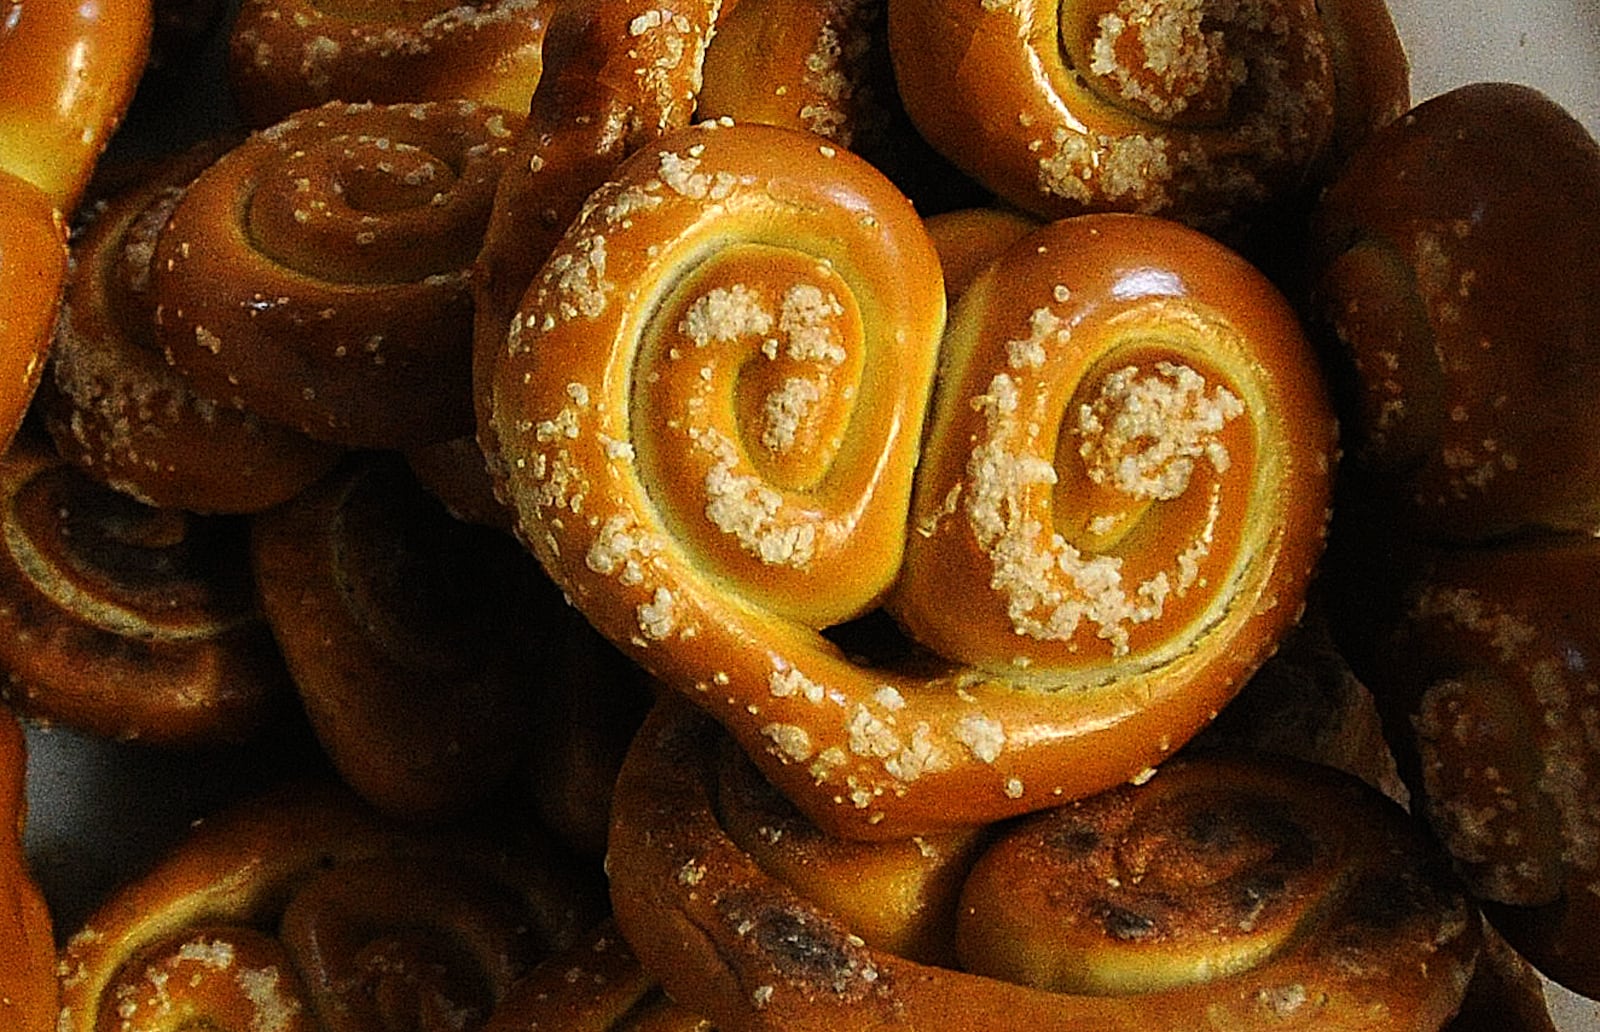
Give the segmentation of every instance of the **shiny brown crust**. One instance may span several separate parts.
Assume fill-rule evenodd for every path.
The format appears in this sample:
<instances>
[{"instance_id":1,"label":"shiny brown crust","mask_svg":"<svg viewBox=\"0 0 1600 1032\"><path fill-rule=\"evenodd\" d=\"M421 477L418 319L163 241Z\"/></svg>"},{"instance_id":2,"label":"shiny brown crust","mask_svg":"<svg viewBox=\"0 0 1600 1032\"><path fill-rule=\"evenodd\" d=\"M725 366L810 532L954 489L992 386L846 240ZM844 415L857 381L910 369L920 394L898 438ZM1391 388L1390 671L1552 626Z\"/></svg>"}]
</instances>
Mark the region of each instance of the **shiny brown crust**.
<instances>
[{"instance_id":1,"label":"shiny brown crust","mask_svg":"<svg viewBox=\"0 0 1600 1032\"><path fill-rule=\"evenodd\" d=\"M1526 86L1489 83L1466 86L1434 98L1373 136L1325 195L1315 223L1318 317L1334 331L1349 387L1344 414L1353 468L1367 473L1360 483L1414 534L1433 539L1478 540L1536 526L1594 533L1600 521L1600 414L1590 386L1600 374L1600 257L1592 243L1600 234L1600 143L1554 102Z\"/></svg>"},{"instance_id":2,"label":"shiny brown crust","mask_svg":"<svg viewBox=\"0 0 1600 1032\"><path fill-rule=\"evenodd\" d=\"M364 798L391 814L435 818L457 812L502 786L522 762L532 728L532 689L540 674L551 616L563 608L535 565L509 535L456 520L419 486L396 455L356 456L324 481L254 521L251 548L260 601L314 729L341 776Z\"/></svg>"},{"instance_id":3,"label":"shiny brown crust","mask_svg":"<svg viewBox=\"0 0 1600 1032\"><path fill-rule=\"evenodd\" d=\"M331 469L341 450L197 394L166 360L156 344L154 302L150 295L150 269L156 238L189 182L230 146L221 140L200 145L159 163L137 184L102 204L73 242L74 262L38 407L59 452L93 477L152 506L176 508L205 513L257 512L286 500Z\"/></svg>"},{"instance_id":4,"label":"shiny brown crust","mask_svg":"<svg viewBox=\"0 0 1600 1032\"><path fill-rule=\"evenodd\" d=\"M1329 44L1313 0L1254 0L1219 10L1177 0L1131 0L1050 4L964 0L917 0L889 5L889 38L902 100L916 125L935 148L1007 201L1047 218L1110 209L1171 215L1211 224L1223 224L1296 190L1334 132L1335 85Z\"/></svg>"},{"instance_id":5,"label":"shiny brown crust","mask_svg":"<svg viewBox=\"0 0 1600 1032\"><path fill-rule=\"evenodd\" d=\"M1019 985L968 971L918 964L867 945L832 915L768 875L726 835L716 816L711 761L718 731L704 716L674 699L648 719L619 781L609 873L617 923L641 960L673 997L727 1030L973 1029L1090 1027L1109 1030L1214 1028L1437 1030L1459 1004L1478 948L1478 924L1455 884L1404 812L1356 780L1318 767L1242 757L1174 760L1143 787L1129 786L1023 820L980 860L965 889L964 921L1015 900L1023 921L1056 922L1037 900L1058 889L1106 895L1089 935L1116 953L1166 954L1178 939L1230 938L1203 918L1183 931L1165 926L1159 887L1209 883L1233 920L1247 926L1281 907L1303 919L1259 964L1129 995L1082 995ZM1032 839L1060 855L1106 857L1106 867L1070 883L1033 880L1018 864ZM991 893L985 864L998 868L998 893Z\"/></svg>"},{"instance_id":6,"label":"shiny brown crust","mask_svg":"<svg viewBox=\"0 0 1600 1032\"><path fill-rule=\"evenodd\" d=\"M160 1028L187 1017L199 1027L311 1029L334 1032L381 1027L479 1028L512 983L545 955L572 943L604 913L588 874L571 870L536 841L492 836L472 826L422 830L385 821L347 793L321 784L294 784L243 802L202 822L149 870L123 885L72 935L59 954L62 992L59 1032L93 1032L136 1017ZM447 1014L467 1024L441 1025Z\"/></svg>"},{"instance_id":7,"label":"shiny brown crust","mask_svg":"<svg viewBox=\"0 0 1600 1032\"><path fill-rule=\"evenodd\" d=\"M1317 5L1328 40L1335 82L1335 118L1332 160L1336 169L1375 131L1404 115L1412 107L1409 61L1385 0L1319 0Z\"/></svg>"},{"instance_id":8,"label":"shiny brown crust","mask_svg":"<svg viewBox=\"0 0 1600 1032\"><path fill-rule=\"evenodd\" d=\"M152 508L102 485L57 457L46 442L24 433L0 463L0 537L0 661L9 675L3 696L21 712L107 737L167 745L197 745L239 741L253 735L291 700L290 686L270 634L255 605L245 547L247 530L238 517L203 517L177 510Z\"/></svg>"},{"instance_id":9,"label":"shiny brown crust","mask_svg":"<svg viewBox=\"0 0 1600 1032\"><path fill-rule=\"evenodd\" d=\"M27 814L25 787L27 745L21 724L9 710L0 706L0 958L0 1023L13 1032L54 1032L57 998L52 915L29 867L22 840Z\"/></svg>"},{"instance_id":10,"label":"shiny brown crust","mask_svg":"<svg viewBox=\"0 0 1600 1032\"><path fill-rule=\"evenodd\" d=\"M746 744L776 761L767 727L811 706L802 696L775 700L768 683L814 654L843 662L811 629L870 609L897 570L917 437L944 313L936 260L919 220L903 197L868 164L810 134L763 126L704 123L640 150L597 192L535 284L494 367L489 410L522 533L569 597L605 634L669 685L741 714ZM787 787L831 798L843 780L820 784L796 765ZM791 421L783 399L819 388L818 408ZM736 456L746 427L759 454L747 463ZM746 316L767 329L744 333ZM698 386L673 397L685 377ZM807 534L805 512L821 513Z\"/></svg>"},{"instance_id":11,"label":"shiny brown crust","mask_svg":"<svg viewBox=\"0 0 1600 1032\"><path fill-rule=\"evenodd\" d=\"M542 75L542 40L554 5L553 0L501 0L464 4L451 0L353 4L318 0L243 0L230 31L227 74L236 103L247 125L266 127L296 112L335 100L392 103L409 101L468 99L524 115Z\"/></svg>"},{"instance_id":12,"label":"shiny brown crust","mask_svg":"<svg viewBox=\"0 0 1600 1032\"><path fill-rule=\"evenodd\" d=\"M925 226L937 252L949 301L952 305L980 273L1014 243L1042 225L1037 219L1008 209L986 207L958 209L933 215L925 219Z\"/></svg>"},{"instance_id":13,"label":"shiny brown crust","mask_svg":"<svg viewBox=\"0 0 1600 1032\"><path fill-rule=\"evenodd\" d=\"M670 0L643 12L628 0L560 4L552 16L545 46L545 75L533 99L526 124L497 189L489 223L472 273L475 305L473 378L477 437L492 468L501 455L486 405L489 379L523 295L586 200L625 156L665 133L685 127L694 116L706 52L724 5L721 0Z\"/></svg>"},{"instance_id":14,"label":"shiny brown crust","mask_svg":"<svg viewBox=\"0 0 1600 1032\"><path fill-rule=\"evenodd\" d=\"M1017 243L956 306L941 362L939 391L925 441L903 434L919 425L940 312L912 263L929 261L927 235L864 177L846 179L850 157L804 135L756 126L705 126L632 160L593 201L532 292L495 378L494 415L524 536L580 610L661 680L713 712L810 818L834 835L891 837L1033 810L1123 781L1164 758L1217 712L1297 619L1326 519L1335 432L1313 357L1287 304L1259 274L1211 240L1173 223L1133 216L1100 216L1052 226ZM854 662L817 631L870 610L885 595L899 623L944 661L891 669ZM770 359L783 350L778 299L809 293L834 300L806 346L832 357L789 370L724 358L699 338ZM795 422L802 451L770 436L798 380L823 375L819 404ZM1159 428L1138 430L1119 413L1124 402L1170 405ZM1161 489L1093 482L1097 471L1129 464ZM808 213L801 227L766 229L772 196ZM670 184L726 193L704 210ZM901 499L915 465L917 481L908 527ZM1080 404L1103 427L1071 430ZM1098 575L1126 563L1127 586ZM845 214L824 229L823 211Z\"/></svg>"},{"instance_id":15,"label":"shiny brown crust","mask_svg":"<svg viewBox=\"0 0 1600 1032\"><path fill-rule=\"evenodd\" d=\"M1387 717L1392 742L1418 808L1453 855L1467 885L1486 905L1486 914L1514 946L1547 975L1584 995L1600 999L1600 964L1593 946L1593 929L1600 920L1600 800L1592 788L1600 779L1600 687L1592 672L1600 662L1600 619L1589 600L1600 571L1600 543L1577 537L1507 546L1434 553L1409 586L1405 608L1379 641L1368 680Z\"/></svg>"},{"instance_id":16,"label":"shiny brown crust","mask_svg":"<svg viewBox=\"0 0 1600 1032\"><path fill-rule=\"evenodd\" d=\"M10 443L24 419L43 373L64 288L69 259L67 224L59 209L33 184L0 168L0 297L5 299L0 308L0 452Z\"/></svg>"},{"instance_id":17,"label":"shiny brown crust","mask_svg":"<svg viewBox=\"0 0 1600 1032\"><path fill-rule=\"evenodd\" d=\"M6 88L0 92L0 168L36 185L60 213L72 215L97 161L126 110L145 67L153 24L150 0L107 0L97 3L79 3L72 0L7 0L0 12L0 68L5 68Z\"/></svg>"},{"instance_id":18,"label":"shiny brown crust","mask_svg":"<svg viewBox=\"0 0 1600 1032\"><path fill-rule=\"evenodd\" d=\"M697 116L710 119L727 118L809 131L851 150L883 131L886 114L882 98L873 94L874 33L878 33L886 5L880 0L739 0L738 6L719 20L715 37L707 50Z\"/></svg>"},{"instance_id":19,"label":"shiny brown crust","mask_svg":"<svg viewBox=\"0 0 1600 1032\"><path fill-rule=\"evenodd\" d=\"M398 105L332 104L298 114L254 135L214 163L189 186L158 239L152 277L160 346L199 393L331 442L354 446L405 447L467 433L472 425L470 366L472 308L467 271L479 246L495 187L521 117L465 100Z\"/></svg>"},{"instance_id":20,"label":"shiny brown crust","mask_svg":"<svg viewBox=\"0 0 1600 1032\"><path fill-rule=\"evenodd\" d=\"M840 839L821 832L768 782L741 751L725 738L721 739L712 784L718 820L729 839L765 872L832 915L873 948L922 963L949 965L955 961L955 934L960 891L968 870L987 839L984 827L972 826L900 839L869 841Z\"/></svg>"}]
</instances>

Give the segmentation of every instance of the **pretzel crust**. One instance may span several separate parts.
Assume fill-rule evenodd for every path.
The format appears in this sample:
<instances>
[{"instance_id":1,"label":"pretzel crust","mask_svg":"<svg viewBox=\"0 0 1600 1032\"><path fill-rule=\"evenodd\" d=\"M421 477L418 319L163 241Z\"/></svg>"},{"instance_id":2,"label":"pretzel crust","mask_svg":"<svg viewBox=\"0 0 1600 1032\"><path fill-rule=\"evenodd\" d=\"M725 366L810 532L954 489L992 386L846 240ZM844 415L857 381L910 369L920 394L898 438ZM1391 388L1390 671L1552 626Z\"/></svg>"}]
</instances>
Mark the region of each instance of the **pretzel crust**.
<instances>
[{"instance_id":1,"label":"pretzel crust","mask_svg":"<svg viewBox=\"0 0 1600 1032\"><path fill-rule=\"evenodd\" d=\"M1478 949L1478 925L1471 910L1405 813L1359 781L1325 769L1244 758L1173 760L1148 786L1123 788L1026 819L1001 839L1026 840L1040 827L1047 848L1125 849L1126 881L1086 879L1084 891L1142 893L1131 872L1146 859L1155 907L1162 879L1216 881L1219 896L1232 884L1272 885L1311 919L1257 965L1126 995L1052 991L958 969L916 963L865 943L832 914L764 872L719 824L712 766L718 732L713 723L678 700L667 700L648 718L619 780L610 869L615 919L635 951L673 997L729 1030L987 1029L997 1027L1089 1027L1111 1030L1232 1028L1437 1030L1459 1005ZM1069 917L1041 914L1036 899L1053 895L1047 869L1033 891L1012 912L1038 921L1044 941ZM993 850L977 863L994 863L1003 892L1025 887L1030 871ZM1108 916L1104 936L1110 949L1141 950L1141 943ZM1296 880L1303 873L1324 872L1324 865L1343 869L1316 889ZM993 893L969 882L963 918ZM1049 952L1052 946L1001 939L1001 948ZM1188 930L1202 941L1214 937L1206 915ZM1157 955L1173 947L1163 932L1147 943ZM1187 806L1193 841L1183 846ZM1272 880L1293 868L1289 886Z\"/></svg>"}]
</instances>

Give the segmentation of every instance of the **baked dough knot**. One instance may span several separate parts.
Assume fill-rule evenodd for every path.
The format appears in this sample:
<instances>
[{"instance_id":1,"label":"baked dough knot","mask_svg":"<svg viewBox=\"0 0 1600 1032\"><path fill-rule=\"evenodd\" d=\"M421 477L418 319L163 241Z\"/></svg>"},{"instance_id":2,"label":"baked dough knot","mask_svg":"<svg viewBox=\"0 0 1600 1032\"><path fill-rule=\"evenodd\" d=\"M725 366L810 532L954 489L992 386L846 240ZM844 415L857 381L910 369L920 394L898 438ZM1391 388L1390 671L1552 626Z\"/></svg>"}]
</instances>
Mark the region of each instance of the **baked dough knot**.
<instances>
[{"instance_id":1,"label":"baked dough knot","mask_svg":"<svg viewBox=\"0 0 1600 1032\"><path fill-rule=\"evenodd\" d=\"M595 195L533 284L494 364L488 408L506 496L518 511L521 534L574 604L652 674L712 712L814 821L837 835L883 837L1033 810L1126 780L1162 760L1215 714L1295 620L1325 529L1335 433L1314 361L1286 304L1257 272L1209 239L1173 223L1119 214L1058 223L1020 241L963 294L947 322L937 255L911 205L867 163L810 135L770 127L704 123L641 150ZM885 610L909 637L879 634Z\"/></svg>"}]
</instances>

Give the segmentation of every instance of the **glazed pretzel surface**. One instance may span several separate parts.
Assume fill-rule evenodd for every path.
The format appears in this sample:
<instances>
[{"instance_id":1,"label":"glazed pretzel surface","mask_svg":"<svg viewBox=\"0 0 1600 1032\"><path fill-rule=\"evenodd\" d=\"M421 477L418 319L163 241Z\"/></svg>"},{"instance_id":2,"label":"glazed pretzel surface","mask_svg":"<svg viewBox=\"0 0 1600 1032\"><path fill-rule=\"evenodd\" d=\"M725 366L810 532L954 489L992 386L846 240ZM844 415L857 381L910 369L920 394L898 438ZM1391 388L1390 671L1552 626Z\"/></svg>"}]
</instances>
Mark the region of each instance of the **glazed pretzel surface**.
<instances>
[{"instance_id":1,"label":"glazed pretzel surface","mask_svg":"<svg viewBox=\"0 0 1600 1032\"><path fill-rule=\"evenodd\" d=\"M1025 210L1052 217L1092 210L1129 210L1225 221L1293 188L1330 139L1334 117L1334 83L1327 41L1315 5L1304 0L1258 0L1224 7L1172 0L1125 0L1119 3L979 3L974 0L899 0L889 5L890 38L901 95L915 123L934 146L999 195Z\"/></svg>"},{"instance_id":2,"label":"glazed pretzel surface","mask_svg":"<svg viewBox=\"0 0 1600 1032\"><path fill-rule=\"evenodd\" d=\"M158 343L198 393L334 443L396 449L466 433L473 421L470 388L472 304L466 274L481 241L495 187L522 116L464 100L390 105L333 103L298 114L255 134L215 162L188 187L157 239L152 291L159 310Z\"/></svg>"},{"instance_id":3,"label":"glazed pretzel surface","mask_svg":"<svg viewBox=\"0 0 1600 1032\"><path fill-rule=\"evenodd\" d=\"M810 135L763 127L706 124L641 151L594 197L529 294L493 376L492 421L524 536L580 610L653 673L723 719L776 783L825 829L877 837L1036 808L1126 779L1166 756L1214 714L1296 618L1326 517L1333 430L1314 364L1285 303L1240 260L1184 228L1127 215L1060 225L1007 251L1011 263L967 291L953 316L927 444L920 437L942 317L936 260L919 221L866 164ZM873 666L819 632L870 611L886 597L898 620L936 653ZM1133 408L1162 415L1143 427Z\"/></svg>"},{"instance_id":4,"label":"glazed pretzel surface","mask_svg":"<svg viewBox=\"0 0 1600 1032\"><path fill-rule=\"evenodd\" d=\"M200 1027L259 1028L345 1032L398 1027L438 1032L480 1028L517 978L550 952L568 946L603 916L603 903L588 873L567 869L564 858L519 834L495 835L480 825L447 825L424 830L384 820L343 790L320 783L291 783L231 806L205 820L147 871L118 888L72 935L60 952L62 999L59 1032Z\"/></svg>"},{"instance_id":5,"label":"glazed pretzel surface","mask_svg":"<svg viewBox=\"0 0 1600 1032\"><path fill-rule=\"evenodd\" d=\"M277 650L254 602L247 549L247 529L239 517L208 516L148 506L101 483L59 457L45 440L24 432L0 463L0 661L9 674L3 695L22 713L114 739L187 746L236 742L252 736L283 709L290 687Z\"/></svg>"},{"instance_id":6,"label":"glazed pretzel surface","mask_svg":"<svg viewBox=\"0 0 1600 1032\"><path fill-rule=\"evenodd\" d=\"M469 99L524 114L543 72L542 44L552 5L549 0L493 0L487 3L462 4L447 0L417 4L403 2L355 5L317 0L246 0L239 7L229 35L228 78L246 124L265 128L297 111L335 100L389 103L429 99Z\"/></svg>"},{"instance_id":7,"label":"glazed pretzel surface","mask_svg":"<svg viewBox=\"0 0 1600 1032\"><path fill-rule=\"evenodd\" d=\"M715 766L716 725L674 698L655 710L637 739L619 782L609 875L618 927L673 997L728 1030L1091 1028L1114 1030L1343 1029L1433 1032L1459 1007L1479 945L1477 917L1433 849L1401 809L1354 778L1322 768L1243 754L1176 757L1143 786L1125 786L1000 827L965 872L956 936L960 967L916 963L881 946L736 844L727 827Z\"/></svg>"},{"instance_id":8,"label":"glazed pretzel surface","mask_svg":"<svg viewBox=\"0 0 1600 1032\"><path fill-rule=\"evenodd\" d=\"M73 242L74 264L56 333L49 371L39 395L39 409L58 451L91 476L150 505L208 513L258 512L288 499L330 469L342 450L208 397L201 397L167 362L156 342L156 305L151 293L151 267L156 239L189 182L237 141L215 140L163 160L132 185L103 202Z\"/></svg>"}]
</instances>

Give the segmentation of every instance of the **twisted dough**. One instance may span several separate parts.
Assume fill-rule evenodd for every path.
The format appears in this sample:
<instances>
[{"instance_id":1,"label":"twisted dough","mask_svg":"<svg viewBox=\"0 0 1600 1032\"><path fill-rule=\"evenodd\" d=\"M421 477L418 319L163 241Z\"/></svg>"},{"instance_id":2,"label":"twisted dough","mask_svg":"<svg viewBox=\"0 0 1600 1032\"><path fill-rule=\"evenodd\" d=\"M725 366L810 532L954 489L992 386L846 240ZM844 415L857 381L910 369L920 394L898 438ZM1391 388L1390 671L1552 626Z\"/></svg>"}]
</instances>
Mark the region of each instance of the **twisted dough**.
<instances>
[{"instance_id":1,"label":"twisted dough","mask_svg":"<svg viewBox=\"0 0 1600 1032\"><path fill-rule=\"evenodd\" d=\"M717 733L711 720L670 698L647 720L619 780L609 872L618 927L672 996L727 1030L974 1029L1005 1028L1437 1030L1460 1003L1478 947L1477 919L1429 845L1403 811L1357 780L1324 768L1244 756L1174 758L1145 786L1126 786L1004 826L966 874L957 933L962 969L915 963L867 940L832 912L765 871L725 831L713 767Z\"/></svg>"},{"instance_id":2,"label":"twisted dough","mask_svg":"<svg viewBox=\"0 0 1600 1032\"><path fill-rule=\"evenodd\" d=\"M1044 4L966 0L897 0L889 6L890 41L901 96L913 120L933 146L1008 202L1046 217L1109 209L1167 214L1210 222L1227 222L1295 189L1331 139L1336 88L1327 39L1315 5L1309 0L1252 0L1223 6L1185 0L1106 0Z\"/></svg>"},{"instance_id":3,"label":"twisted dough","mask_svg":"<svg viewBox=\"0 0 1600 1032\"><path fill-rule=\"evenodd\" d=\"M1408 117L1381 130L1346 166L1319 205L1314 226L1317 312L1334 334L1348 392L1344 413L1350 452L1368 500L1420 538L1461 541L1483 540L1537 527L1593 534L1600 525L1600 416L1589 385L1600 373L1600 259L1591 243L1600 232L1600 143L1556 103L1526 86L1491 83L1462 87L1421 104Z\"/></svg>"},{"instance_id":4,"label":"twisted dough","mask_svg":"<svg viewBox=\"0 0 1600 1032\"><path fill-rule=\"evenodd\" d=\"M405 447L465 433L473 421L470 385L472 304L466 274L482 238L495 185L521 119L502 111L463 100L386 106L336 103L298 114L254 135L214 163L189 186L157 239L152 292L158 306L158 342L198 393L328 441L354 446Z\"/></svg>"},{"instance_id":5,"label":"twisted dough","mask_svg":"<svg viewBox=\"0 0 1600 1032\"><path fill-rule=\"evenodd\" d=\"M23 433L0 464L0 663L9 674L4 696L21 711L107 737L173 745L237 742L254 734L290 700L289 687L277 650L253 600L244 526L237 518L200 516L177 510L152 508L95 481L57 456L47 442Z\"/></svg>"},{"instance_id":6,"label":"twisted dough","mask_svg":"<svg viewBox=\"0 0 1600 1032\"><path fill-rule=\"evenodd\" d=\"M514 981L547 953L569 946L605 912L595 884L534 841L488 835L474 826L423 830L383 821L349 795L324 785L295 783L236 805L202 823L148 871L123 885L70 938L59 954L62 992L59 1032L87 1032L112 1027L142 1032L194 1027L312 1029L322 1032L353 1032L383 1027L469 1030L480 1028Z\"/></svg>"},{"instance_id":7,"label":"twisted dough","mask_svg":"<svg viewBox=\"0 0 1600 1032\"><path fill-rule=\"evenodd\" d=\"M0 168L33 184L56 209L69 217L76 208L96 162L130 102L145 65L153 26L150 0L110 0L89 4L60 0L6 0L0 7L0 67L6 68L6 89L0 93Z\"/></svg>"},{"instance_id":8,"label":"twisted dough","mask_svg":"<svg viewBox=\"0 0 1600 1032\"><path fill-rule=\"evenodd\" d=\"M0 958L0 1020L13 1032L51 1032L55 1027L56 1002L55 955L52 918L48 906L32 876L22 843L27 808L25 792L27 745L21 725L9 709L0 706Z\"/></svg>"},{"instance_id":9,"label":"twisted dough","mask_svg":"<svg viewBox=\"0 0 1600 1032\"><path fill-rule=\"evenodd\" d=\"M526 553L502 532L455 521L417 483L394 455L361 455L284 505L260 516L253 523L251 550L259 599L317 737L347 783L378 808L398 815L437 819L460 811L501 787L523 760L533 728L532 695L563 607ZM562 676L548 666L543 676Z\"/></svg>"},{"instance_id":10,"label":"twisted dough","mask_svg":"<svg viewBox=\"0 0 1600 1032\"><path fill-rule=\"evenodd\" d=\"M245 124L266 127L298 111L335 100L389 103L420 100L470 99L519 114L525 113L543 72L542 42L553 5L550 0L493 0L463 5L452 0L361 5L304 0L246 0L239 7L229 36L228 79Z\"/></svg>"},{"instance_id":11,"label":"twisted dough","mask_svg":"<svg viewBox=\"0 0 1600 1032\"><path fill-rule=\"evenodd\" d=\"M49 371L39 395L39 408L59 452L91 476L150 505L206 513L255 512L287 500L330 469L342 450L194 393L188 383L169 366L155 342L155 306L150 294L150 273L156 238L189 181L228 148L228 141L214 141L161 161L135 184L101 204L73 244L75 261L57 328Z\"/></svg>"},{"instance_id":12,"label":"twisted dough","mask_svg":"<svg viewBox=\"0 0 1600 1032\"><path fill-rule=\"evenodd\" d=\"M64 283L68 260L66 221L77 206L96 162L132 97L148 54L152 16L148 0L114 0L89 4L44 0L8 0L0 5L0 68L5 68L6 86L0 93L0 357L0 449L9 444L38 385Z\"/></svg>"},{"instance_id":13,"label":"twisted dough","mask_svg":"<svg viewBox=\"0 0 1600 1032\"><path fill-rule=\"evenodd\" d=\"M1019 242L955 309L926 444L921 435L942 318L936 260L920 221L868 165L805 134L764 127L702 125L632 157L589 205L530 292L493 377L492 418L523 535L577 607L657 677L717 715L775 783L829 833L883 838L1035 809L1120 782L1159 761L1216 713L1296 618L1326 518L1334 430L1311 355L1287 306L1253 269L1193 231L1120 215L1060 224ZM819 632L872 610L886 595L897 619L936 654L871 666ZM1139 473L1130 487L1093 478L1125 466ZM1139 425L1137 405L1162 417Z\"/></svg>"},{"instance_id":14,"label":"twisted dough","mask_svg":"<svg viewBox=\"0 0 1600 1032\"><path fill-rule=\"evenodd\" d=\"M1600 623L1586 599L1600 572L1600 547L1586 535L1485 548L1425 552L1419 569L1404 582L1403 607L1386 623L1365 674L1386 716L1400 767L1416 801L1492 922L1546 975L1585 995L1600 998L1600 969L1590 933L1600 915L1600 803L1592 787L1600 780L1600 686L1590 672L1600 660Z\"/></svg>"}]
</instances>

